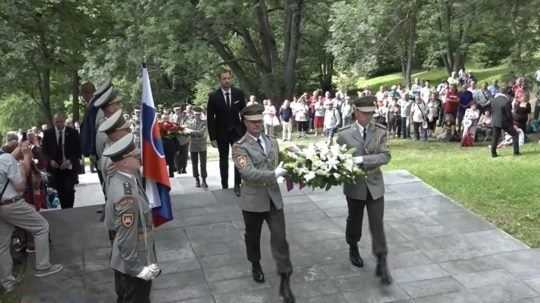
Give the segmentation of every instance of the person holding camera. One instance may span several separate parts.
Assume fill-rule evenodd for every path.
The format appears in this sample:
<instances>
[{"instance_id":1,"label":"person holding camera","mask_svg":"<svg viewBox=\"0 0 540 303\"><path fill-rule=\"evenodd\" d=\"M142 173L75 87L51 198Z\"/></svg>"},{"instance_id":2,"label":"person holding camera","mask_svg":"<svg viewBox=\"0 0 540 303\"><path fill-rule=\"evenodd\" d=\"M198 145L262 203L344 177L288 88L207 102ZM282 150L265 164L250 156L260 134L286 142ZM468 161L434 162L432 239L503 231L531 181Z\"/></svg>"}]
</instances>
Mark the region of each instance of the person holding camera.
<instances>
[{"instance_id":1,"label":"person holding camera","mask_svg":"<svg viewBox=\"0 0 540 303\"><path fill-rule=\"evenodd\" d=\"M10 248L11 235L15 226L30 232L34 238L35 246L35 276L42 278L60 272L64 267L60 264L50 264L49 225L45 218L38 213L34 207L26 202L22 196L27 184L26 179L29 174L32 160L32 152L27 141L18 142L18 136L14 133L8 133L6 137L7 141L0 151L0 184L1 188L0 201L0 282L6 293L14 290L17 281L13 275L13 265Z\"/></svg>"}]
</instances>

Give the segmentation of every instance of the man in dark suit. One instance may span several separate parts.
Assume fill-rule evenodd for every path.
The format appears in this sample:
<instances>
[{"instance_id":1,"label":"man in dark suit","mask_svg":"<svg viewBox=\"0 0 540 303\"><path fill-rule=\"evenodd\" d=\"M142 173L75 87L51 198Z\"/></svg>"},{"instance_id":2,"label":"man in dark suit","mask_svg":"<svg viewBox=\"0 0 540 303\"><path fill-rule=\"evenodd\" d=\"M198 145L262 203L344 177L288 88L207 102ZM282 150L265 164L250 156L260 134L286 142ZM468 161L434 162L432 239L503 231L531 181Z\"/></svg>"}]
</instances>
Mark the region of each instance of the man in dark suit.
<instances>
[{"instance_id":1,"label":"man in dark suit","mask_svg":"<svg viewBox=\"0 0 540 303\"><path fill-rule=\"evenodd\" d=\"M78 172L80 168L81 148L79 135L77 131L73 128L65 126L65 116L62 114L56 114L53 119L54 127L45 131L43 141L43 153L48 161L48 170L53 179L52 186L57 190L62 208L72 208L74 203L75 185L78 181Z\"/></svg>"},{"instance_id":2,"label":"man in dark suit","mask_svg":"<svg viewBox=\"0 0 540 303\"><path fill-rule=\"evenodd\" d=\"M208 131L212 146L217 147L219 151L221 183L224 189L228 188L229 147L244 135L245 129L240 120L240 111L246 106L244 93L240 90L232 86L232 71L225 69L219 73L220 87L213 93L209 95L207 107L207 117ZM235 167L235 176L234 191L237 196L240 196L240 187L241 179L238 171Z\"/></svg>"},{"instance_id":3,"label":"man in dark suit","mask_svg":"<svg viewBox=\"0 0 540 303\"><path fill-rule=\"evenodd\" d=\"M512 137L513 147L513 151L514 155L519 155L519 136L518 132L514 128L513 124L512 111L512 106L510 100L507 95L499 93L495 95L495 96L491 104L493 136L492 135L491 153L492 157L498 157L496 150L502 131L503 130L509 133Z\"/></svg>"}]
</instances>

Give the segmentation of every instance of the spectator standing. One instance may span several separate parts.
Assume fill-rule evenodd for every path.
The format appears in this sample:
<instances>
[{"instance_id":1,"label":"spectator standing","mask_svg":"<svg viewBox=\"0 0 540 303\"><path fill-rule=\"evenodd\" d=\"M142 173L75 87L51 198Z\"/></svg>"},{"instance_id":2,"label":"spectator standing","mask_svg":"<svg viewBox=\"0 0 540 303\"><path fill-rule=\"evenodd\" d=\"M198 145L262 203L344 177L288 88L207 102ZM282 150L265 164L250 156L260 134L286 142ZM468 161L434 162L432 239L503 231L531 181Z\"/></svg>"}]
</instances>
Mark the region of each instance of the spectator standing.
<instances>
[{"instance_id":1,"label":"spectator standing","mask_svg":"<svg viewBox=\"0 0 540 303\"><path fill-rule=\"evenodd\" d=\"M401 137L401 126L400 107L397 99L396 98L392 98L389 111L390 133L394 135L394 137Z\"/></svg>"},{"instance_id":2,"label":"spectator standing","mask_svg":"<svg viewBox=\"0 0 540 303\"><path fill-rule=\"evenodd\" d=\"M457 120L458 133L461 134L462 128L462 124L465 112L471 105L473 102L473 96L471 92L468 88L466 84L462 86L460 91L458 95L459 97L459 103L460 101L458 112L458 122Z\"/></svg>"},{"instance_id":3,"label":"spectator standing","mask_svg":"<svg viewBox=\"0 0 540 303\"><path fill-rule=\"evenodd\" d=\"M74 204L75 194L75 186L78 182L78 173L80 169L81 147L79 134L75 129L65 126L65 116L59 113L54 116L54 127L45 132L43 142L43 153L49 163L47 168L53 179L53 187L58 191L58 195L62 208L72 208Z\"/></svg>"},{"instance_id":4,"label":"spectator standing","mask_svg":"<svg viewBox=\"0 0 540 303\"><path fill-rule=\"evenodd\" d=\"M279 116L281 121L282 129L282 140L285 141L291 141L292 137L292 118L293 114L292 109L289 103L289 100L284 100L284 101L279 111Z\"/></svg>"},{"instance_id":5,"label":"spectator standing","mask_svg":"<svg viewBox=\"0 0 540 303\"><path fill-rule=\"evenodd\" d=\"M401 132L402 136L401 136L403 139L410 138L410 119L411 107L413 103L414 97L407 94L404 94L401 98L399 102L400 110L401 108L400 116Z\"/></svg>"},{"instance_id":6,"label":"spectator standing","mask_svg":"<svg viewBox=\"0 0 540 303\"><path fill-rule=\"evenodd\" d=\"M264 107L263 118L264 116L264 125L265 135L273 137L274 135L274 126L276 125L275 120L277 119L275 106L272 104L270 99L267 99L263 101Z\"/></svg>"},{"instance_id":7,"label":"spectator standing","mask_svg":"<svg viewBox=\"0 0 540 303\"><path fill-rule=\"evenodd\" d=\"M340 119L340 115L339 110L335 107L333 102L328 102L327 105L325 112L324 121L324 126L325 134L327 139L326 140L327 144L332 144L333 142L333 138L339 124Z\"/></svg>"},{"instance_id":8,"label":"spectator standing","mask_svg":"<svg viewBox=\"0 0 540 303\"><path fill-rule=\"evenodd\" d=\"M446 95L446 100L443 105L444 113L445 124L447 128L447 131L450 131L450 136L454 136L456 132L455 129L456 118L460 101L457 90L457 85L451 85L451 86Z\"/></svg>"},{"instance_id":9,"label":"spectator standing","mask_svg":"<svg viewBox=\"0 0 540 303\"><path fill-rule=\"evenodd\" d=\"M315 136L316 136L323 133L324 122L325 112L326 109L323 100L323 98L319 96L318 100L317 101L314 105L314 120Z\"/></svg>"},{"instance_id":10,"label":"spectator standing","mask_svg":"<svg viewBox=\"0 0 540 303\"><path fill-rule=\"evenodd\" d=\"M513 110L514 114L513 117L517 125L523 132L525 135L527 132L527 127L530 115L532 111L531 106L529 102L527 94L522 98L518 99L517 97L514 103ZM527 142L526 134L525 136L525 142Z\"/></svg>"},{"instance_id":11,"label":"spectator standing","mask_svg":"<svg viewBox=\"0 0 540 303\"><path fill-rule=\"evenodd\" d=\"M439 118L441 110L441 102L438 97L438 95L436 92L432 92L429 99L427 103L427 107L428 129L428 136L430 137L434 135L436 128L437 122Z\"/></svg>"},{"instance_id":12,"label":"spectator standing","mask_svg":"<svg viewBox=\"0 0 540 303\"><path fill-rule=\"evenodd\" d=\"M427 131L428 127L427 120L427 108L420 96L416 96L415 101L411 108L411 115L413 123L414 128L415 140L419 141L421 136L424 141L427 141Z\"/></svg>"},{"instance_id":13,"label":"spectator standing","mask_svg":"<svg viewBox=\"0 0 540 303\"><path fill-rule=\"evenodd\" d=\"M305 137L306 131L307 133L308 123L308 114L309 110L308 106L305 102L305 98L301 97L298 101L298 102L297 106L293 109L294 118L297 123L298 126L299 138Z\"/></svg>"},{"instance_id":14,"label":"spectator standing","mask_svg":"<svg viewBox=\"0 0 540 303\"><path fill-rule=\"evenodd\" d=\"M480 112L475 103L473 103L466 111L464 116L463 123L463 128L464 128L462 137L461 142L462 146L471 146L474 144L475 140L477 126L479 117L480 117Z\"/></svg>"}]
</instances>

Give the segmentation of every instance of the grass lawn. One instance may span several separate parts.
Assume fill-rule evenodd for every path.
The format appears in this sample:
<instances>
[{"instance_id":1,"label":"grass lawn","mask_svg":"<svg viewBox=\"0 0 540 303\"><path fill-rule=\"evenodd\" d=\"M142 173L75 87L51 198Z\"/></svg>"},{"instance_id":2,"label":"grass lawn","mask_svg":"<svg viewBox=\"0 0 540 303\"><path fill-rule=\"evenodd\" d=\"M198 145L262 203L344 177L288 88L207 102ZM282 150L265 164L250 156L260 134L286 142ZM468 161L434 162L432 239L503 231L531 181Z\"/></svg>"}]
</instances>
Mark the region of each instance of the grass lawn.
<instances>
[{"instance_id":1,"label":"grass lawn","mask_svg":"<svg viewBox=\"0 0 540 303\"><path fill-rule=\"evenodd\" d=\"M422 143L405 140L393 140L390 144L393 159L385 169L405 169L465 206L532 247L540 247L540 184L536 177L540 170L540 145L537 141L525 145L522 151L522 156L516 157L512 156L512 149L508 148L499 153L500 157L492 159L486 146L463 148L455 143L442 143L436 142Z\"/></svg>"},{"instance_id":2,"label":"grass lawn","mask_svg":"<svg viewBox=\"0 0 540 303\"><path fill-rule=\"evenodd\" d=\"M506 64L489 68L484 68L466 67L470 70L480 83L488 81L490 83L496 80L501 80L504 75L510 71L509 67ZM386 75L369 79L361 78L356 82L358 88L368 87L373 90L377 90L382 85L389 87L400 82L401 82L402 76L400 72ZM448 78L448 75L445 68L432 69L434 70L416 72L412 75L412 79L417 78L430 81L432 85L436 85L442 81Z\"/></svg>"}]
</instances>

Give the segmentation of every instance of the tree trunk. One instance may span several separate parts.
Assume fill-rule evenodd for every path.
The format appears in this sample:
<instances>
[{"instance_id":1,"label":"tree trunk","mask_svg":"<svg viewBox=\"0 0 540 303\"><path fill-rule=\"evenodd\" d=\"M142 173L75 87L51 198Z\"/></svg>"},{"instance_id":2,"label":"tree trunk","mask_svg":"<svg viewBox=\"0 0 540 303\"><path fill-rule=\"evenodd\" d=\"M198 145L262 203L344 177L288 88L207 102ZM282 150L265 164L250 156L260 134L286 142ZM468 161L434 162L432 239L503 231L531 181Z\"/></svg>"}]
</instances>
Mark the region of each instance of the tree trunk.
<instances>
[{"instance_id":1,"label":"tree trunk","mask_svg":"<svg viewBox=\"0 0 540 303\"><path fill-rule=\"evenodd\" d=\"M78 75L78 71L74 70L72 74L72 109L73 123L78 122L79 122L80 118L79 96L80 94L79 90L80 84L80 79Z\"/></svg>"},{"instance_id":2,"label":"tree trunk","mask_svg":"<svg viewBox=\"0 0 540 303\"><path fill-rule=\"evenodd\" d=\"M299 47L302 35L301 28L303 23L304 5L304 0L285 0L286 9L285 16L285 30L283 59L284 63L283 72L283 77L285 86L284 94L288 99L293 97L296 84L296 65ZM283 100L282 100L275 106L280 106Z\"/></svg>"},{"instance_id":3,"label":"tree trunk","mask_svg":"<svg viewBox=\"0 0 540 303\"><path fill-rule=\"evenodd\" d=\"M414 64L415 52L415 48L417 37L416 31L417 23L417 4L415 0L409 11L407 48L406 54L407 54L406 68L405 71L405 82L408 88L411 84L412 71Z\"/></svg>"},{"instance_id":4,"label":"tree trunk","mask_svg":"<svg viewBox=\"0 0 540 303\"><path fill-rule=\"evenodd\" d=\"M324 91L331 91L332 89L333 66L334 58L331 54L330 54L326 53L321 63L319 82L320 82L320 88Z\"/></svg>"},{"instance_id":5,"label":"tree trunk","mask_svg":"<svg viewBox=\"0 0 540 303\"><path fill-rule=\"evenodd\" d=\"M38 71L39 75L39 87L41 103L42 108L49 125L53 125L53 117L50 105L50 69L46 66L42 71Z\"/></svg>"}]
</instances>

